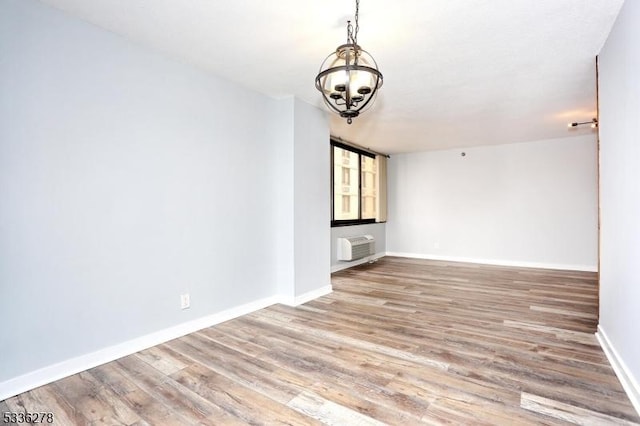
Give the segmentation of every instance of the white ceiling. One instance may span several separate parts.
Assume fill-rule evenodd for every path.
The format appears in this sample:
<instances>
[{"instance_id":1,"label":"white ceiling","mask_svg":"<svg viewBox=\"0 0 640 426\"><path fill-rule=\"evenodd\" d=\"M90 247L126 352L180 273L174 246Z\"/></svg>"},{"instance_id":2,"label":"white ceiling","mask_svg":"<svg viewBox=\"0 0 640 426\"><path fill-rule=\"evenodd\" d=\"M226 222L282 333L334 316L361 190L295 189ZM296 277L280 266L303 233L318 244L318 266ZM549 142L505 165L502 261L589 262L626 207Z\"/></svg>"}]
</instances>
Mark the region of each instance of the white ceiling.
<instances>
[{"instance_id":1,"label":"white ceiling","mask_svg":"<svg viewBox=\"0 0 640 426\"><path fill-rule=\"evenodd\" d=\"M393 153L528 141L576 135L592 131L587 127L569 130L567 121L589 121L596 114L595 61L624 0L361 0L359 44L374 56L384 76L384 85L374 106L348 126L341 118L332 116L331 134L379 151ZM320 95L314 87L314 78L323 59L346 39L346 21L353 18L355 0L234 0L40 0L78 17L158 51L274 97L295 96L324 108Z\"/></svg>"}]
</instances>

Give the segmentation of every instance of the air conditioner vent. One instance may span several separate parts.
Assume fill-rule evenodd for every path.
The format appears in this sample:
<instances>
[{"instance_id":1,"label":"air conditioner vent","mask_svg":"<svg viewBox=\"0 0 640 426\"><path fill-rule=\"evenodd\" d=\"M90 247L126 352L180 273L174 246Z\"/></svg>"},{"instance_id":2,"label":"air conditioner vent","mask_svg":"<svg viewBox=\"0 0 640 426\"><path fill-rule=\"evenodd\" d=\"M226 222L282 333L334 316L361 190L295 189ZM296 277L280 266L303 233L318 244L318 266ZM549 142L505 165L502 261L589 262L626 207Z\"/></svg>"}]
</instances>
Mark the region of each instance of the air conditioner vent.
<instances>
[{"instance_id":1,"label":"air conditioner vent","mask_svg":"<svg viewBox=\"0 0 640 426\"><path fill-rule=\"evenodd\" d=\"M337 259L343 261L351 261L360 259L375 254L375 238L371 235L364 235L358 236L338 238L337 253Z\"/></svg>"}]
</instances>

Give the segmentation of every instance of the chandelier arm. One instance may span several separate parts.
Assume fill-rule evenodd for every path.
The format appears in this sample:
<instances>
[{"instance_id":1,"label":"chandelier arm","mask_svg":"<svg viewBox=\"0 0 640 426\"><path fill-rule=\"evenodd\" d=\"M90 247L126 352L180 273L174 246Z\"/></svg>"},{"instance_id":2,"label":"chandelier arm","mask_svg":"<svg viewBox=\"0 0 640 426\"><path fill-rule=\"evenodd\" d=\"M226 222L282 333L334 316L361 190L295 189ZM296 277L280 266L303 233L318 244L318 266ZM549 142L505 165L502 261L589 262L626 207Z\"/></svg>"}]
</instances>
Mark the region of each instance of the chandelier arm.
<instances>
[{"instance_id":1,"label":"chandelier arm","mask_svg":"<svg viewBox=\"0 0 640 426\"><path fill-rule=\"evenodd\" d=\"M321 82L322 78L327 76L330 72L331 68L326 69L328 70L322 71L323 66L330 57L334 55L334 53L330 53L325 59L322 63L320 67L318 75L316 76L315 83L316 89L323 93L323 98L324 96L324 90L323 85Z\"/></svg>"},{"instance_id":2,"label":"chandelier arm","mask_svg":"<svg viewBox=\"0 0 640 426\"><path fill-rule=\"evenodd\" d=\"M381 81L383 78L382 73L379 71L377 62L376 61L374 57L370 54L366 50L360 49L361 54L364 53L370 58L373 63L373 67L368 67L364 66L367 68L372 72L376 74L380 79ZM382 87L382 82L378 87L378 88Z\"/></svg>"},{"instance_id":3,"label":"chandelier arm","mask_svg":"<svg viewBox=\"0 0 640 426\"><path fill-rule=\"evenodd\" d=\"M381 72L376 69L372 67L361 65L352 65L348 66L344 65L340 65L338 66L332 67L320 72L316 77L316 86L320 91L323 87L318 85L321 78L327 76L327 75L337 71L343 71L360 70L369 72L382 82L383 76ZM382 84L379 84L375 87L379 88L382 87Z\"/></svg>"},{"instance_id":4,"label":"chandelier arm","mask_svg":"<svg viewBox=\"0 0 640 426\"><path fill-rule=\"evenodd\" d=\"M375 68L365 65L357 65L353 64L348 66L344 65L339 65L332 67L320 72L316 77L317 80L319 76L320 77L335 71L340 70L361 70L370 72L378 76L382 77L381 72Z\"/></svg>"},{"instance_id":5,"label":"chandelier arm","mask_svg":"<svg viewBox=\"0 0 640 426\"><path fill-rule=\"evenodd\" d=\"M339 116L342 112L342 110L337 107L337 106L333 104L324 96L323 95L323 99L326 105L335 112L339 114ZM343 103L342 105L344 105ZM338 106L340 106L339 104Z\"/></svg>"},{"instance_id":6,"label":"chandelier arm","mask_svg":"<svg viewBox=\"0 0 640 426\"><path fill-rule=\"evenodd\" d=\"M362 106L358 108L358 112L364 112L364 111L368 104L372 103L375 99L377 96L378 90L380 86L381 88L381 84L379 84L379 81L383 81L380 79L376 79L376 85L373 90L371 94L362 105Z\"/></svg>"},{"instance_id":7,"label":"chandelier arm","mask_svg":"<svg viewBox=\"0 0 640 426\"><path fill-rule=\"evenodd\" d=\"M381 79L383 77L381 72L375 68L369 66L363 65L352 65L351 68L353 70L360 70L369 72L377 77Z\"/></svg>"}]
</instances>

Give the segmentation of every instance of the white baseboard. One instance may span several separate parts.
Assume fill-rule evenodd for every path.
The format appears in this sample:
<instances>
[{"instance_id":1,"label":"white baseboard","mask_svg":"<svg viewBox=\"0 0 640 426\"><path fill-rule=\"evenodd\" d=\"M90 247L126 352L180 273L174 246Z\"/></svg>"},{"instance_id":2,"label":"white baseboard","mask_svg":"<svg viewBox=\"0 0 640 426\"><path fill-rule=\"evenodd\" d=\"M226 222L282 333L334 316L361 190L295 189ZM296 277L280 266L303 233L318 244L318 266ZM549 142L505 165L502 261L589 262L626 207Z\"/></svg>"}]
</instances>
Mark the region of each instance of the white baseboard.
<instances>
[{"instance_id":1,"label":"white baseboard","mask_svg":"<svg viewBox=\"0 0 640 426\"><path fill-rule=\"evenodd\" d=\"M601 325L598 325L598 332L596 333L596 337L622 385L632 404L640 416L640 384L633 374L628 368L626 364L615 349Z\"/></svg>"},{"instance_id":2,"label":"white baseboard","mask_svg":"<svg viewBox=\"0 0 640 426\"><path fill-rule=\"evenodd\" d=\"M387 255L383 252L379 253L369 256L365 257L365 258L350 262L342 262L336 265L332 265L331 269L331 273L346 269L369 262L373 260L376 260Z\"/></svg>"},{"instance_id":3,"label":"white baseboard","mask_svg":"<svg viewBox=\"0 0 640 426\"><path fill-rule=\"evenodd\" d=\"M504 260L496 259L488 259L472 258L452 256L447 256L431 254L422 254L398 252L386 252L386 256L391 256L422 259L472 263L491 265L535 268L576 271L597 272L597 266L593 265L583 265L561 264L546 263L519 261Z\"/></svg>"},{"instance_id":4,"label":"white baseboard","mask_svg":"<svg viewBox=\"0 0 640 426\"><path fill-rule=\"evenodd\" d=\"M168 341L220 323L267 307L280 302L279 297L268 297L191 321L187 322L137 338L84 355L69 359L11 379L0 383L0 401L49 383L106 363Z\"/></svg>"},{"instance_id":5,"label":"white baseboard","mask_svg":"<svg viewBox=\"0 0 640 426\"><path fill-rule=\"evenodd\" d=\"M286 305L294 307L305 303L322 296L329 294L333 291L331 284L320 288L303 294L298 296L292 297L281 296L278 300L278 302Z\"/></svg>"}]
</instances>

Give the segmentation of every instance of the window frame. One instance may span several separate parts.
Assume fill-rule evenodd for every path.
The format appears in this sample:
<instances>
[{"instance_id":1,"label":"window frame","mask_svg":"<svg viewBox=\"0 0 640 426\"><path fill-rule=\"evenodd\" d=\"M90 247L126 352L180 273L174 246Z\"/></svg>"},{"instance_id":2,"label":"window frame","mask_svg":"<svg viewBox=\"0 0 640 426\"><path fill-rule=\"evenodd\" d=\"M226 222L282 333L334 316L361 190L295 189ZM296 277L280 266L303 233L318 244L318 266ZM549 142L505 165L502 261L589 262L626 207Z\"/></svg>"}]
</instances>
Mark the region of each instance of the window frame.
<instances>
[{"instance_id":1,"label":"window frame","mask_svg":"<svg viewBox=\"0 0 640 426\"><path fill-rule=\"evenodd\" d=\"M331 177L331 227L349 226L356 225L376 223L376 218L362 219L362 211L363 207L362 196L362 156L364 156L375 159L376 155L367 151L340 142L332 138L330 139L331 153L331 159L330 163L331 171L330 175ZM358 212L358 219L351 219L335 220L335 205L334 201L335 179L334 170L335 152L334 147L340 148L358 154L358 203L359 207Z\"/></svg>"}]
</instances>

